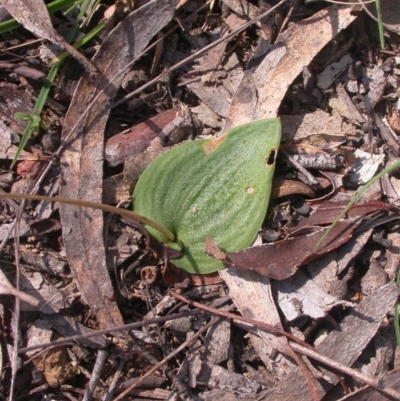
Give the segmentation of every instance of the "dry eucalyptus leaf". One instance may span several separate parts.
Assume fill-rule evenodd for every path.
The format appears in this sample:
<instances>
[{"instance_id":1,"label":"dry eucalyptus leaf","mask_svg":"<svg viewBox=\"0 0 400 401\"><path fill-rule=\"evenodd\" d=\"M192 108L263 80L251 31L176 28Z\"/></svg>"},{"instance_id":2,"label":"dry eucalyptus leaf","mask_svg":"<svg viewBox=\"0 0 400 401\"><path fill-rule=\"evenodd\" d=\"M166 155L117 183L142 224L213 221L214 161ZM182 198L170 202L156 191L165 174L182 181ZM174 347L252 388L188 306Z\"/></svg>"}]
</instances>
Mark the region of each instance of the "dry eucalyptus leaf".
<instances>
[{"instance_id":1,"label":"dry eucalyptus leaf","mask_svg":"<svg viewBox=\"0 0 400 401\"><path fill-rule=\"evenodd\" d=\"M66 50L84 66L92 75L96 75L97 70L83 55L65 41L65 39L56 32L53 26L45 3L41 0L1 0L0 2L14 18L16 20L28 30L40 38L44 38Z\"/></svg>"},{"instance_id":2,"label":"dry eucalyptus leaf","mask_svg":"<svg viewBox=\"0 0 400 401\"><path fill-rule=\"evenodd\" d=\"M277 299L280 307L286 318L291 321L302 315L310 316L314 319L323 318L327 312L337 305L346 304L346 302L340 300L324 291L318 284L308 278L303 272L299 271L296 275L286 280L273 282L273 287L276 292Z\"/></svg>"},{"instance_id":3,"label":"dry eucalyptus leaf","mask_svg":"<svg viewBox=\"0 0 400 401\"><path fill-rule=\"evenodd\" d=\"M93 100L96 94L105 87L106 80L93 80L85 76L80 81L63 124L63 138L67 137L72 129L73 135L61 158L61 175L66 183L60 190L60 195L75 199L79 198L101 203L103 195L103 182L104 132L107 122L111 105L123 78L123 73L129 64L148 44L152 37L172 19L175 11L176 0L155 0L141 7L123 19L104 41L94 56L95 62L105 79L113 83L101 94L87 113L86 118L82 121L82 112ZM121 324L122 318L115 302L111 301L113 289L106 264L104 241L103 212L81 209L68 205L62 205L60 209L60 216L63 229L63 238L69 263L81 293L96 315L102 328ZM116 74L121 75L115 79ZM80 121L77 127L76 121ZM151 19L146 17L151 15Z\"/></svg>"},{"instance_id":4,"label":"dry eucalyptus leaf","mask_svg":"<svg viewBox=\"0 0 400 401\"><path fill-rule=\"evenodd\" d=\"M269 245L258 246L235 252L225 254L224 263L237 268L254 271L273 279L282 280L289 278L304 264L318 257L335 249L349 240L360 222L359 220L351 219L339 221L336 225L328 234L316 252L314 252L315 245L319 242L325 233L327 229L322 229L311 234L290 238L284 241L278 242L271 246Z\"/></svg>"}]
</instances>

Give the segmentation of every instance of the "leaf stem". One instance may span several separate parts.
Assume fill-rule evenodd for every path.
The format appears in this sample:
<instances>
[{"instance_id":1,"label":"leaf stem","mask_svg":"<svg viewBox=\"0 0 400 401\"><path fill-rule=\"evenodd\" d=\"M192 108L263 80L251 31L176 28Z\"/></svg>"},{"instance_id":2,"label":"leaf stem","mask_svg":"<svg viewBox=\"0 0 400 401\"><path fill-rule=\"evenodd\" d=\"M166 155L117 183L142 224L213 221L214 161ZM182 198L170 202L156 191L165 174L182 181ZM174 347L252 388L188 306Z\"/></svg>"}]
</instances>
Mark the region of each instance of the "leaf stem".
<instances>
[{"instance_id":1,"label":"leaf stem","mask_svg":"<svg viewBox=\"0 0 400 401\"><path fill-rule=\"evenodd\" d=\"M40 201L48 201L79 206L82 207L87 207L100 210L107 212L116 214L130 218L141 223L152 227L165 235L170 241L175 242L177 240L174 234L166 228L147 218L132 211L115 207L108 205L82 200L57 197L51 197L39 195L35 195L11 193L0 193L0 198L15 199L26 199Z\"/></svg>"}]
</instances>

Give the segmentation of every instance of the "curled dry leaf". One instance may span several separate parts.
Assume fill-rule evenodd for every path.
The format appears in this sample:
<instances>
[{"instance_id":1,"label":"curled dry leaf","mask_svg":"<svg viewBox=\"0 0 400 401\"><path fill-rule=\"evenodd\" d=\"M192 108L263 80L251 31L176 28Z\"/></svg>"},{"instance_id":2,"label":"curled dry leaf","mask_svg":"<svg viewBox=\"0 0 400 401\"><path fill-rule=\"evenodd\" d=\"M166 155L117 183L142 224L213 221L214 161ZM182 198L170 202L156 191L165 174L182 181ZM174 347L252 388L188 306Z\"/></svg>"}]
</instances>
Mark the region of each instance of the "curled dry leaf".
<instances>
[{"instance_id":1,"label":"curled dry leaf","mask_svg":"<svg viewBox=\"0 0 400 401\"><path fill-rule=\"evenodd\" d=\"M238 252L226 253L223 262L227 265L243 269L252 270L276 280L283 280L291 276L296 272L298 268L320 256L335 249L349 240L352 234L361 222L361 219L354 220L352 219L339 222L330 232L321 245L317 252L313 252L315 246L325 233L326 229L320 229L314 233L292 238L270 245L266 245L249 248Z\"/></svg>"},{"instance_id":2,"label":"curled dry leaf","mask_svg":"<svg viewBox=\"0 0 400 401\"><path fill-rule=\"evenodd\" d=\"M315 192L307 185L300 181L293 180L287 179L274 179L272 188L271 193L271 197L272 199L295 194L301 194L311 198L315 197Z\"/></svg>"},{"instance_id":3,"label":"curled dry leaf","mask_svg":"<svg viewBox=\"0 0 400 401\"><path fill-rule=\"evenodd\" d=\"M399 208L391 207L382 202L370 202L358 205L348 211L353 217L339 221L329 232L316 250L315 247L323 237L329 228L320 228L314 225L319 224L330 224L342 209L339 205L334 206L330 201L326 207L320 207L317 212L297 227L295 231L304 230L318 230L312 233L289 238L283 241L277 242L272 245L257 246L236 252L225 253L220 250L217 243L211 238L207 238L205 247L206 253L227 265L247 270L255 271L276 280L283 280L293 275L299 267L335 249L344 244L351 238L354 231L361 223L364 216L378 210L390 210L400 215Z\"/></svg>"},{"instance_id":4,"label":"curled dry leaf","mask_svg":"<svg viewBox=\"0 0 400 401\"><path fill-rule=\"evenodd\" d=\"M171 146L182 140L184 136L188 133L190 126L186 120L182 116L178 109L171 109L162 112L142 122L131 128L108 139L105 145L105 159L111 166L115 166L124 162L127 157L138 154L144 151L151 145L154 140L158 139L160 143L159 150L164 146Z\"/></svg>"}]
</instances>

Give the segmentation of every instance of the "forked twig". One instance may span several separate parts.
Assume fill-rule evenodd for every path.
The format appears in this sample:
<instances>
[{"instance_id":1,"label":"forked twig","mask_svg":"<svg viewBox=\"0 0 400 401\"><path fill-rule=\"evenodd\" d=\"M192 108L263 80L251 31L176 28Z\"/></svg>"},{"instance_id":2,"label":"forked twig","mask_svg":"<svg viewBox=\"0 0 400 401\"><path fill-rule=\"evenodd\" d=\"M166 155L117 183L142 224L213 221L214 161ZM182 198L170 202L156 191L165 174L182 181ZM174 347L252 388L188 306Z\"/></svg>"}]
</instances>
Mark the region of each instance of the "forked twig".
<instances>
[{"instance_id":1,"label":"forked twig","mask_svg":"<svg viewBox=\"0 0 400 401\"><path fill-rule=\"evenodd\" d=\"M231 319L242 321L251 324L258 329L267 331L278 334L282 334L289 339L295 339L289 342L290 345L293 350L316 360L338 371L346 374L360 381L373 387L378 391L396 400L400 400L400 393L392 389L386 387L382 387L380 382L377 380L364 375L356 370L342 364L317 352L313 347L301 340L282 330L262 322L257 321L227 312L216 309L188 299L170 290L171 295L182 301L211 313ZM288 356L293 356L292 354L288 353Z\"/></svg>"}]
</instances>

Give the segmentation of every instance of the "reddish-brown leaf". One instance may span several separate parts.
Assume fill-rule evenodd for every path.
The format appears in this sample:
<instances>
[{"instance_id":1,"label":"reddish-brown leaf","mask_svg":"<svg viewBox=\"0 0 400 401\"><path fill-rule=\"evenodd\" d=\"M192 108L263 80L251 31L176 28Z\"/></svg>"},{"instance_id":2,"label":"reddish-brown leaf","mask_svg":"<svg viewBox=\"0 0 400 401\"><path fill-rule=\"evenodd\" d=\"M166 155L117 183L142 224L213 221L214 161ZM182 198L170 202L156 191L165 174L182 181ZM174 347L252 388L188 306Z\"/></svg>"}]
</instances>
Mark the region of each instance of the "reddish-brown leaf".
<instances>
[{"instance_id":1,"label":"reddish-brown leaf","mask_svg":"<svg viewBox=\"0 0 400 401\"><path fill-rule=\"evenodd\" d=\"M361 221L359 217L357 220L351 219L338 222L324 240L318 250L314 253L315 246L325 233L327 228L321 229L314 233L292 238L269 245L257 246L240 251L226 254L224 262L228 265L243 269L255 271L276 280L282 280L291 276L296 272L298 268L322 255L335 249L346 242L351 238L352 234Z\"/></svg>"},{"instance_id":2,"label":"reddish-brown leaf","mask_svg":"<svg viewBox=\"0 0 400 401\"><path fill-rule=\"evenodd\" d=\"M317 249L314 249L330 227L318 228L318 226L332 223L346 205L342 202L338 203L327 201L322 204L313 212L309 218L305 218L293 231L298 234L300 230L307 228L307 233L311 230L318 230L310 234L300 235L269 245L257 246L236 252L228 253L223 253L211 238L206 239L205 249L209 255L222 261L226 264L241 269L255 271L276 280L283 280L293 275L299 267L337 248L347 242L351 237L354 231L360 224L365 216L379 210L388 210L399 213L397 208L378 201L372 201L354 205L346 215L350 218L339 221L329 232Z\"/></svg>"},{"instance_id":3,"label":"reddish-brown leaf","mask_svg":"<svg viewBox=\"0 0 400 401\"><path fill-rule=\"evenodd\" d=\"M321 205L315 206L313 211L309 217L304 219L295 227L293 231L296 231L305 227L331 224L347 205L347 202L342 202L324 201ZM398 212L396 208L388 205L381 201L367 201L369 202L357 203L347 212L346 217L350 218L360 216L365 216L380 210L390 210Z\"/></svg>"},{"instance_id":4,"label":"reddish-brown leaf","mask_svg":"<svg viewBox=\"0 0 400 401\"><path fill-rule=\"evenodd\" d=\"M163 134L163 130L170 122L174 120L178 111L177 109L170 109L148 119L125 131L114 136L107 140L105 147L105 159L111 166L115 166L124 162L125 158L129 156L143 152L150 144L153 139Z\"/></svg>"}]
</instances>

